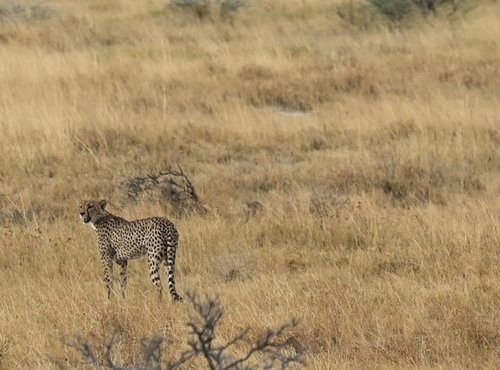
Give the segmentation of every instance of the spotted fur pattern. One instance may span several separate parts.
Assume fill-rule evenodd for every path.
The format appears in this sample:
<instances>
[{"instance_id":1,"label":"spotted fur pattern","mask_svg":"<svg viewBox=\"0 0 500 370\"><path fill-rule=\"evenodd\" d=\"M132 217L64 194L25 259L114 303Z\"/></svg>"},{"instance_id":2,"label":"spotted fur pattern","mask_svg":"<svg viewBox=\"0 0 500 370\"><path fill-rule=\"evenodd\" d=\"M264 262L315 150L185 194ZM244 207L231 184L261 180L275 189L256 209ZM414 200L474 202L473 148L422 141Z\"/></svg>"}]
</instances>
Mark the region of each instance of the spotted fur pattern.
<instances>
[{"instance_id":1,"label":"spotted fur pattern","mask_svg":"<svg viewBox=\"0 0 500 370\"><path fill-rule=\"evenodd\" d=\"M162 289L159 272L162 263L166 266L170 296L175 300L182 301L182 299L176 291L174 274L175 264L175 257L179 239L179 234L174 224L166 218L155 217L132 221L128 221L105 211L106 200L97 201L87 200L80 203L80 215L83 221L93 226L97 235L97 244L104 270L104 279L107 290L108 298L111 298L113 262L117 263L120 267L120 283L122 295L125 296L127 281L127 270L128 260L147 255L149 269L152 282L158 289L160 299L162 294Z\"/></svg>"}]
</instances>

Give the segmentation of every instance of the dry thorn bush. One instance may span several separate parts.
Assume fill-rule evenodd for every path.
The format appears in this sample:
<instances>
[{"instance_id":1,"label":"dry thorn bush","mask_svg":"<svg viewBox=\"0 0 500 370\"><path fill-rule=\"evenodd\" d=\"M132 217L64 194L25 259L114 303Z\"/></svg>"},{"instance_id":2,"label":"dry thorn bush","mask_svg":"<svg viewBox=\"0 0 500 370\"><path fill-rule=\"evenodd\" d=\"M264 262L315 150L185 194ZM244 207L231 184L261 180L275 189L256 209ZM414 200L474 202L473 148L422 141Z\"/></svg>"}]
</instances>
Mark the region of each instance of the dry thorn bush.
<instances>
[{"instance_id":1,"label":"dry thorn bush","mask_svg":"<svg viewBox=\"0 0 500 370\"><path fill-rule=\"evenodd\" d=\"M94 344L88 340L78 336L72 341L65 340L66 344L80 353L84 362L99 368L120 369L167 369L172 370L182 368L199 357L206 368L214 370L245 369L286 369L296 365L304 364L303 357L304 349L297 345L297 340L289 333L298 326L295 320L276 329L267 329L265 333L257 338L242 357L234 357L231 353L232 349L245 341L250 330L246 329L236 335L225 344L218 344L216 332L223 317L223 313L219 300L211 298L207 298L203 300L192 294L187 294L188 301L194 308L196 315L187 325L192 338L188 341L190 349L182 353L178 359L170 360L165 367L162 360L164 338L160 336L142 340L140 349L143 358L130 366L116 363L113 359L113 352L118 341L119 334L115 332L104 345L100 355L94 348ZM64 364L59 363L60 368L65 368Z\"/></svg>"},{"instance_id":2,"label":"dry thorn bush","mask_svg":"<svg viewBox=\"0 0 500 370\"><path fill-rule=\"evenodd\" d=\"M140 198L158 199L162 202L166 202L172 212L179 216L192 212L196 212L202 214L206 214L209 208L201 201L193 184L179 166L179 170L163 170L156 174L152 173L144 177L139 176L128 179L121 185L126 193L129 200L136 201Z\"/></svg>"}]
</instances>

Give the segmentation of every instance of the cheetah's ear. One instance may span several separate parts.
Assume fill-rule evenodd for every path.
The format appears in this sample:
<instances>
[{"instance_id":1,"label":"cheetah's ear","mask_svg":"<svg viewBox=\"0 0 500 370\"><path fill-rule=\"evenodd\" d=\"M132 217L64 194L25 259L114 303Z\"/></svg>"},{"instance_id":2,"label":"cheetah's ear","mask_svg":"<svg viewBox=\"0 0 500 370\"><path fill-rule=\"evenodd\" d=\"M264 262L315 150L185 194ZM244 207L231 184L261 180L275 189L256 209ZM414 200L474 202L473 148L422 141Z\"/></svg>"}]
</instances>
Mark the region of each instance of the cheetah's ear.
<instances>
[{"instance_id":1,"label":"cheetah's ear","mask_svg":"<svg viewBox=\"0 0 500 370\"><path fill-rule=\"evenodd\" d=\"M99 203L102 209L103 210L104 210L107 204L107 201L103 199L103 201L102 199Z\"/></svg>"}]
</instances>

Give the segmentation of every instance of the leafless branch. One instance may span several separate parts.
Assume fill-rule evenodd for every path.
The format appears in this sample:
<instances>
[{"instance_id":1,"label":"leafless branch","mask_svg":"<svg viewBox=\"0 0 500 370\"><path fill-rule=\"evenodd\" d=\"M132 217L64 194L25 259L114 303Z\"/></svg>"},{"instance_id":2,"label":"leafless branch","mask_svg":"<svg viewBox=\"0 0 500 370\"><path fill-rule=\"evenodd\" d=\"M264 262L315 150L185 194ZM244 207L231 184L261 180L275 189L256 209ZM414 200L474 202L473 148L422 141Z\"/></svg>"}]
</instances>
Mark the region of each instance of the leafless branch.
<instances>
[{"instance_id":1,"label":"leafless branch","mask_svg":"<svg viewBox=\"0 0 500 370\"><path fill-rule=\"evenodd\" d=\"M168 169L160 171L157 173L151 173L145 176L140 176L129 179L122 184L129 198L135 200L142 194L146 194L150 196L158 196L163 200L170 204L174 211L179 214L183 214L187 211L197 211L203 213L207 211L206 206L201 202L198 194L192 182L179 165L177 170Z\"/></svg>"},{"instance_id":2,"label":"leafless branch","mask_svg":"<svg viewBox=\"0 0 500 370\"><path fill-rule=\"evenodd\" d=\"M237 358L231 354L231 347L245 342L250 329L245 329L224 344L216 345L216 330L224 316L219 300L210 298L201 301L195 295L189 294L187 296L196 314L191 321L186 324L192 337L188 343L190 348L186 351L176 360L170 361L164 369L175 370L190 362L196 357L202 358L205 362L207 367L212 370L224 370L235 369L239 370L262 369L287 369L294 365L303 364L303 349L295 349L297 341L290 333L298 325L295 320L281 326L277 329L269 329L253 343L244 356ZM112 356L113 348L117 341L118 336L116 332L105 344L102 354L98 355L94 349L92 343L77 336L75 341L65 343L69 346L74 348L81 354L83 361L96 367L118 370L162 369L162 345L164 338L160 336L142 340L142 346L143 362L132 367L124 367L113 362ZM258 362L254 360L257 354L262 355L262 360Z\"/></svg>"},{"instance_id":3,"label":"leafless branch","mask_svg":"<svg viewBox=\"0 0 500 370\"><path fill-rule=\"evenodd\" d=\"M297 322L293 321L280 327L276 330L268 330L257 340L242 358L234 358L229 352L230 347L243 341L250 329L244 330L223 345L215 345L216 335L215 331L223 316L219 301L212 299L208 299L204 302L200 302L194 295L188 294L187 297L195 309L197 317L187 324L194 339L190 341L191 350L184 353L179 361L170 364L169 369L176 369L188 360L201 354L210 369L224 370L231 369L248 369L275 368L278 364L280 369L285 369L294 364L302 364L303 350L292 350L292 337L288 336L289 331L297 326ZM264 363L254 367L246 363L258 353L265 355Z\"/></svg>"}]
</instances>

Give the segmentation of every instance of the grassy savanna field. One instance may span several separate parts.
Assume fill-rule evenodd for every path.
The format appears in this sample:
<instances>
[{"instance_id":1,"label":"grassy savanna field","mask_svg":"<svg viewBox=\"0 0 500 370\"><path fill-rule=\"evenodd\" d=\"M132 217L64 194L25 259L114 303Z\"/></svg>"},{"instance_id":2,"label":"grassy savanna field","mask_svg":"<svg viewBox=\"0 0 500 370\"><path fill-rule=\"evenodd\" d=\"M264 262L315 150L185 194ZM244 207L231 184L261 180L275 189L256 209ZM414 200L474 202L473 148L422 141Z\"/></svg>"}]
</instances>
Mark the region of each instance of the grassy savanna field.
<instances>
[{"instance_id":1,"label":"grassy savanna field","mask_svg":"<svg viewBox=\"0 0 500 370\"><path fill-rule=\"evenodd\" d=\"M500 4L489 1L466 13L415 18L394 27L379 19L347 21L338 15L341 1L308 0L255 1L235 15L233 23L222 21L217 12L201 20L187 11L165 8L165 1L105 0L72 1L52 0L44 4L55 10L51 18L32 21L20 18L2 18L0 30L0 369L48 369L63 361L70 368L84 367L79 354L62 341L77 334L103 342L115 331L121 333L113 353L116 362L131 365L145 336L165 335L165 360L177 357L189 347L186 323L194 312L189 304L173 304L166 295L159 304L144 258L130 263L128 298L107 300L93 231L79 220L78 203L82 198L109 199L109 211L130 219L159 215L170 217L182 235L177 257L177 286L181 293L187 290L219 297L226 316L217 331L221 343L250 326L249 337L232 352L241 354L262 332L295 318L301 322L293 331L298 346L305 349L306 368L496 368L500 360L500 72ZM141 196L131 201L122 185L129 179L181 165L209 212L177 214L161 197ZM246 202L261 201L265 211L247 220ZM198 368L201 362L192 362L188 368Z\"/></svg>"}]
</instances>

